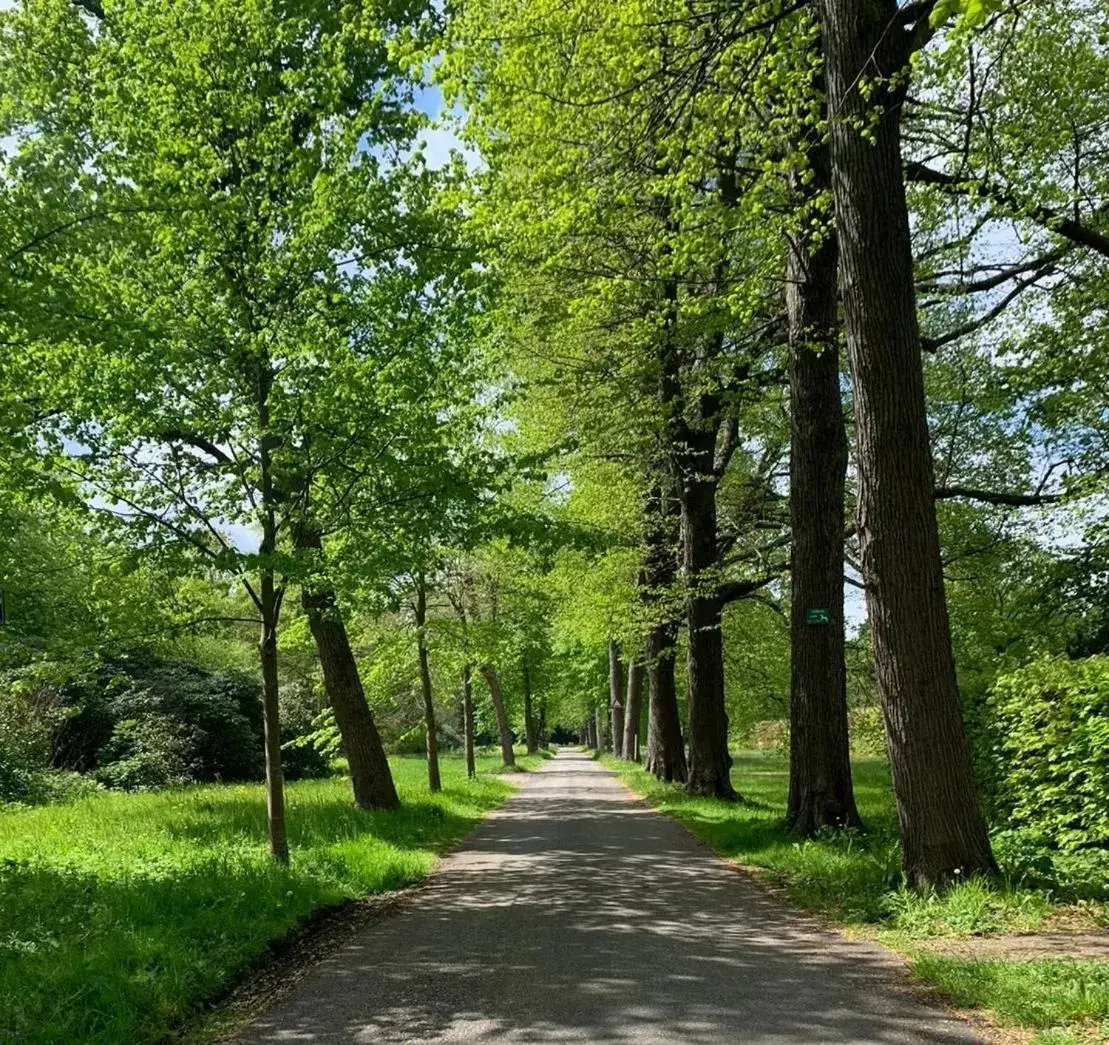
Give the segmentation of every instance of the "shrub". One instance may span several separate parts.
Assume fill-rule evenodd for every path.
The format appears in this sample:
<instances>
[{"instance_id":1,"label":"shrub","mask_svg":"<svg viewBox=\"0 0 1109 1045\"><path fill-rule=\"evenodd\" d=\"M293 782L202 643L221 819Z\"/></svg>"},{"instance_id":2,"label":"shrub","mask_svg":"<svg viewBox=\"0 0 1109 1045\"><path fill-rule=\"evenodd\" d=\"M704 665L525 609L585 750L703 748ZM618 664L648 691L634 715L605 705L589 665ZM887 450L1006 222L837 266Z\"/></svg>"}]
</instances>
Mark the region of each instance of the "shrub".
<instances>
[{"instance_id":1,"label":"shrub","mask_svg":"<svg viewBox=\"0 0 1109 1045\"><path fill-rule=\"evenodd\" d=\"M341 748L337 727L333 726L334 719L330 709L316 710L307 695L291 687L282 695L281 716L282 767L285 778L290 780L328 777L332 772L332 762Z\"/></svg>"},{"instance_id":2,"label":"shrub","mask_svg":"<svg viewBox=\"0 0 1109 1045\"><path fill-rule=\"evenodd\" d=\"M9 674L0 681L0 802L27 802L36 800L39 789L38 778L48 762L50 729L47 723L33 714L22 678Z\"/></svg>"},{"instance_id":3,"label":"shrub","mask_svg":"<svg viewBox=\"0 0 1109 1045\"><path fill-rule=\"evenodd\" d=\"M153 714L140 719L126 719L117 723L112 736L101 752L101 766L95 772L96 779L108 787L129 790L163 787L187 783L198 779L201 767L198 751L201 745L199 728L164 715Z\"/></svg>"},{"instance_id":4,"label":"shrub","mask_svg":"<svg viewBox=\"0 0 1109 1045\"><path fill-rule=\"evenodd\" d=\"M996 681L989 698L995 727L993 749L996 765L995 806L1011 827L1042 838L1045 843L1068 853L1109 844L1109 713L1109 657L1098 656L1077 660L1046 656Z\"/></svg>"}]
</instances>

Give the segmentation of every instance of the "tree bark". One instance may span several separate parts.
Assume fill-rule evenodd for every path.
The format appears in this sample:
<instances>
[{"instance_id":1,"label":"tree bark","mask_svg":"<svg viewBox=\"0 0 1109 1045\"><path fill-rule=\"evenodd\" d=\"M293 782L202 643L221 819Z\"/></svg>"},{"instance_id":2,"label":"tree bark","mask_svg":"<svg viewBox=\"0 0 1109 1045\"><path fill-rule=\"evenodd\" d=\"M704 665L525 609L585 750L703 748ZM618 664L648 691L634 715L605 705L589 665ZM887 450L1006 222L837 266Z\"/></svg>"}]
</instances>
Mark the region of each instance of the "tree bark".
<instances>
[{"instance_id":1,"label":"tree bark","mask_svg":"<svg viewBox=\"0 0 1109 1045\"><path fill-rule=\"evenodd\" d=\"M643 686L643 665L640 657L634 657L628 662L627 679L627 696L625 706L625 715L622 739L622 759L638 762L640 758L639 745L639 737L641 721Z\"/></svg>"},{"instance_id":2,"label":"tree bark","mask_svg":"<svg viewBox=\"0 0 1109 1045\"><path fill-rule=\"evenodd\" d=\"M483 664L480 669L489 689L498 725L503 763L506 768L515 768L515 764L512 735L508 724L499 677L492 664Z\"/></svg>"},{"instance_id":3,"label":"tree bark","mask_svg":"<svg viewBox=\"0 0 1109 1045\"><path fill-rule=\"evenodd\" d=\"M284 784L281 757L277 631L282 595L276 587L273 560L277 547L276 491L274 485L272 456L276 441L270 430L269 396L272 389L273 372L267 357L259 363L255 387L258 430L258 452L262 518L262 536L259 549L261 561L258 593L251 592L262 620L259 647L263 694L263 719L268 838L271 858L280 864L288 864L289 854L285 818Z\"/></svg>"},{"instance_id":4,"label":"tree bark","mask_svg":"<svg viewBox=\"0 0 1109 1045\"><path fill-rule=\"evenodd\" d=\"M674 657L678 626L673 619L668 605L677 574L676 543L677 503L665 479L651 490L646 502L646 548L641 595L652 624L646 640L647 666L649 684L646 768L657 777L668 782L685 783L688 775L677 700Z\"/></svg>"},{"instance_id":5,"label":"tree bark","mask_svg":"<svg viewBox=\"0 0 1109 1045\"><path fill-rule=\"evenodd\" d=\"M594 711L594 721L595 749L600 753L605 751L607 747L606 724L606 715L599 704Z\"/></svg>"},{"instance_id":6,"label":"tree bark","mask_svg":"<svg viewBox=\"0 0 1109 1045\"><path fill-rule=\"evenodd\" d=\"M524 706L526 749L528 754L535 754L539 746L535 719L534 714L529 665L525 656L522 667L524 694Z\"/></svg>"},{"instance_id":7,"label":"tree bark","mask_svg":"<svg viewBox=\"0 0 1109 1045\"><path fill-rule=\"evenodd\" d=\"M462 693L464 748L467 772L468 778L473 778L476 774L474 743L474 711L472 691L471 666L467 663L462 670Z\"/></svg>"},{"instance_id":8,"label":"tree bark","mask_svg":"<svg viewBox=\"0 0 1109 1045\"><path fill-rule=\"evenodd\" d=\"M623 695L624 691L623 668L619 645L615 640L609 639L609 673L612 752L617 757L621 757L623 750L624 702Z\"/></svg>"},{"instance_id":9,"label":"tree bark","mask_svg":"<svg viewBox=\"0 0 1109 1045\"><path fill-rule=\"evenodd\" d=\"M288 864L289 856L285 818L284 787L281 759L278 664L277 659L277 628L278 606L272 569L265 568L261 574L259 595L262 621L259 649L263 691L263 711L267 820L270 856L278 863Z\"/></svg>"},{"instance_id":10,"label":"tree bark","mask_svg":"<svg viewBox=\"0 0 1109 1045\"><path fill-rule=\"evenodd\" d=\"M808 151L808 181L794 177L794 200L801 217L801 230L788 241L786 292L789 339L791 411L790 502L792 543L791 592L790 784L787 819L793 832L809 837L826 827L861 827L852 787L847 717L843 583L843 541L847 440L840 385L836 276L838 253L834 232L813 239L810 220L820 217L820 200L832 187L827 146L821 142ZM827 621L808 620L809 611L826 611Z\"/></svg>"},{"instance_id":11,"label":"tree bark","mask_svg":"<svg viewBox=\"0 0 1109 1045\"><path fill-rule=\"evenodd\" d=\"M997 870L976 795L956 683L933 497L933 468L927 423L908 216L900 155L900 115L907 86L908 47L896 0L819 0L832 126L831 152L840 252L840 269L849 356L853 370L859 492L858 527L877 677L883 704L906 876L913 887Z\"/></svg>"},{"instance_id":12,"label":"tree bark","mask_svg":"<svg viewBox=\"0 0 1109 1045\"><path fill-rule=\"evenodd\" d=\"M728 748L728 722L725 703L723 667L722 602L711 578L717 563L716 479L713 473L716 440L714 430L710 433L688 432L687 449L682 459L681 519L684 575L687 601L687 663L690 760L686 788L692 793L734 800L739 798L730 781L731 758Z\"/></svg>"},{"instance_id":13,"label":"tree bark","mask_svg":"<svg viewBox=\"0 0 1109 1045\"><path fill-rule=\"evenodd\" d=\"M313 592L309 584L302 591L302 603L317 650L327 695L333 711L348 764L355 807L363 810L394 809L400 804L384 748L362 686L358 669L334 591ZM297 549L319 552L322 546L318 530L304 528L297 536Z\"/></svg>"},{"instance_id":14,"label":"tree bark","mask_svg":"<svg viewBox=\"0 0 1109 1045\"><path fill-rule=\"evenodd\" d=\"M426 639L426 586L424 574L417 576L416 593L415 617L417 628L417 642L420 676L424 710L429 790L433 793L441 791L441 782L438 755L437 727Z\"/></svg>"}]
</instances>

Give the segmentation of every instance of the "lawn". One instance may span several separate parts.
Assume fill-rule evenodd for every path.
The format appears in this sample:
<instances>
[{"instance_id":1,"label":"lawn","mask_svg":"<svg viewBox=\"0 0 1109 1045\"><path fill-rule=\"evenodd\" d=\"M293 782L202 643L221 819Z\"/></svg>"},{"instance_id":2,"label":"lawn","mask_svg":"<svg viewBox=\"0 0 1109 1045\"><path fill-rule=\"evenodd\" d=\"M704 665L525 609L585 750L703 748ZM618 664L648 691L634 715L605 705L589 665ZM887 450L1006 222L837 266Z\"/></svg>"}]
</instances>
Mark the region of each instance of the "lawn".
<instances>
[{"instance_id":1,"label":"lawn","mask_svg":"<svg viewBox=\"0 0 1109 1045\"><path fill-rule=\"evenodd\" d=\"M1104 963L1058 959L1015 962L966 960L919 949L920 940L988 934L1033 932L1064 919L1106 923L1105 904L1077 901L1049 888L1027 888L1021 867L1003 864L1003 880L990 886L973 880L941 893L914 894L901 886L895 814L886 763L875 759L854 760L855 795L868 831L831 833L815 840L799 841L783 829L788 787L788 764L781 756L747 752L736 755L732 780L747 800L742 805L691 797L680 787L659 782L636 765L605 758L626 783L655 806L680 820L718 852L751 868L782 889L798 905L844 925L863 928L914 959L914 973L955 1004L991 1010L1000 1023L1036 1030L1042 1044L1109 1040L1109 1033L1100 1034L1098 1024L1109 1019L1109 972Z\"/></svg>"},{"instance_id":2,"label":"lawn","mask_svg":"<svg viewBox=\"0 0 1109 1045\"><path fill-rule=\"evenodd\" d=\"M291 865L281 869L267 858L264 797L261 785L211 785L145 793L105 793L65 804L0 812L0 1039L31 1045L127 1045L159 1041L204 1001L222 990L314 910L362 895L397 888L425 877L442 851L457 841L512 791L511 785L494 777L500 759L480 758L478 779L468 782L460 758L442 759L443 792L433 797L427 791L425 762L417 757L390 760L404 807L395 813L367 813L354 810L345 778L289 783L287 793ZM538 763L538 757L522 760L522 769Z\"/></svg>"}]
</instances>

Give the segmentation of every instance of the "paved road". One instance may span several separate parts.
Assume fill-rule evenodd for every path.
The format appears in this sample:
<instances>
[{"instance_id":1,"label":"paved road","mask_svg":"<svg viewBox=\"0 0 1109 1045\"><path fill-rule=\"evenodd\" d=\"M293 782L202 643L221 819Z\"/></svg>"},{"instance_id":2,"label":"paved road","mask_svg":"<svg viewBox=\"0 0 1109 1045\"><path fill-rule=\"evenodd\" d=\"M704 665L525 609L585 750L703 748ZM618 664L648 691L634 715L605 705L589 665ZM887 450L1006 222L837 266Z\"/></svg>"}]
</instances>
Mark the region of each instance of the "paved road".
<instances>
[{"instance_id":1,"label":"paved road","mask_svg":"<svg viewBox=\"0 0 1109 1045\"><path fill-rule=\"evenodd\" d=\"M379 922L308 974L285 999L246 1028L237 1040L245 1045L291 1042L319 1045L392 1045L396 1043L636 1043L640 1045L768 1045L981 1043L966 1025L918 1003L896 986L890 961L878 947L843 940L796 916L699 844L675 821L642 807L612 773L577 752L561 752L541 770L521 778L521 789L471 836L401 910Z\"/></svg>"}]
</instances>

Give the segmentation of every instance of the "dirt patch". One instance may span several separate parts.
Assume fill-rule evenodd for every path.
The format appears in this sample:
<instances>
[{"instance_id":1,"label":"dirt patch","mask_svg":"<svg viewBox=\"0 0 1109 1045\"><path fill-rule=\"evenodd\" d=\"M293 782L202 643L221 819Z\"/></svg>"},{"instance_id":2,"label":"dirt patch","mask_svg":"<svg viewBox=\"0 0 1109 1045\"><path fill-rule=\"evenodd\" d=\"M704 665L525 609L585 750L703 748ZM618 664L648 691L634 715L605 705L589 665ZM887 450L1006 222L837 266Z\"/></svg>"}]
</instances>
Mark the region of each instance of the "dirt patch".
<instances>
[{"instance_id":1,"label":"dirt patch","mask_svg":"<svg viewBox=\"0 0 1109 1045\"><path fill-rule=\"evenodd\" d=\"M1061 932L1020 935L1000 935L960 939L941 938L914 942L913 947L925 952L970 960L987 960L1024 961L1037 959L1056 958L1109 962L1109 929L1092 932Z\"/></svg>"}]
</instances>

